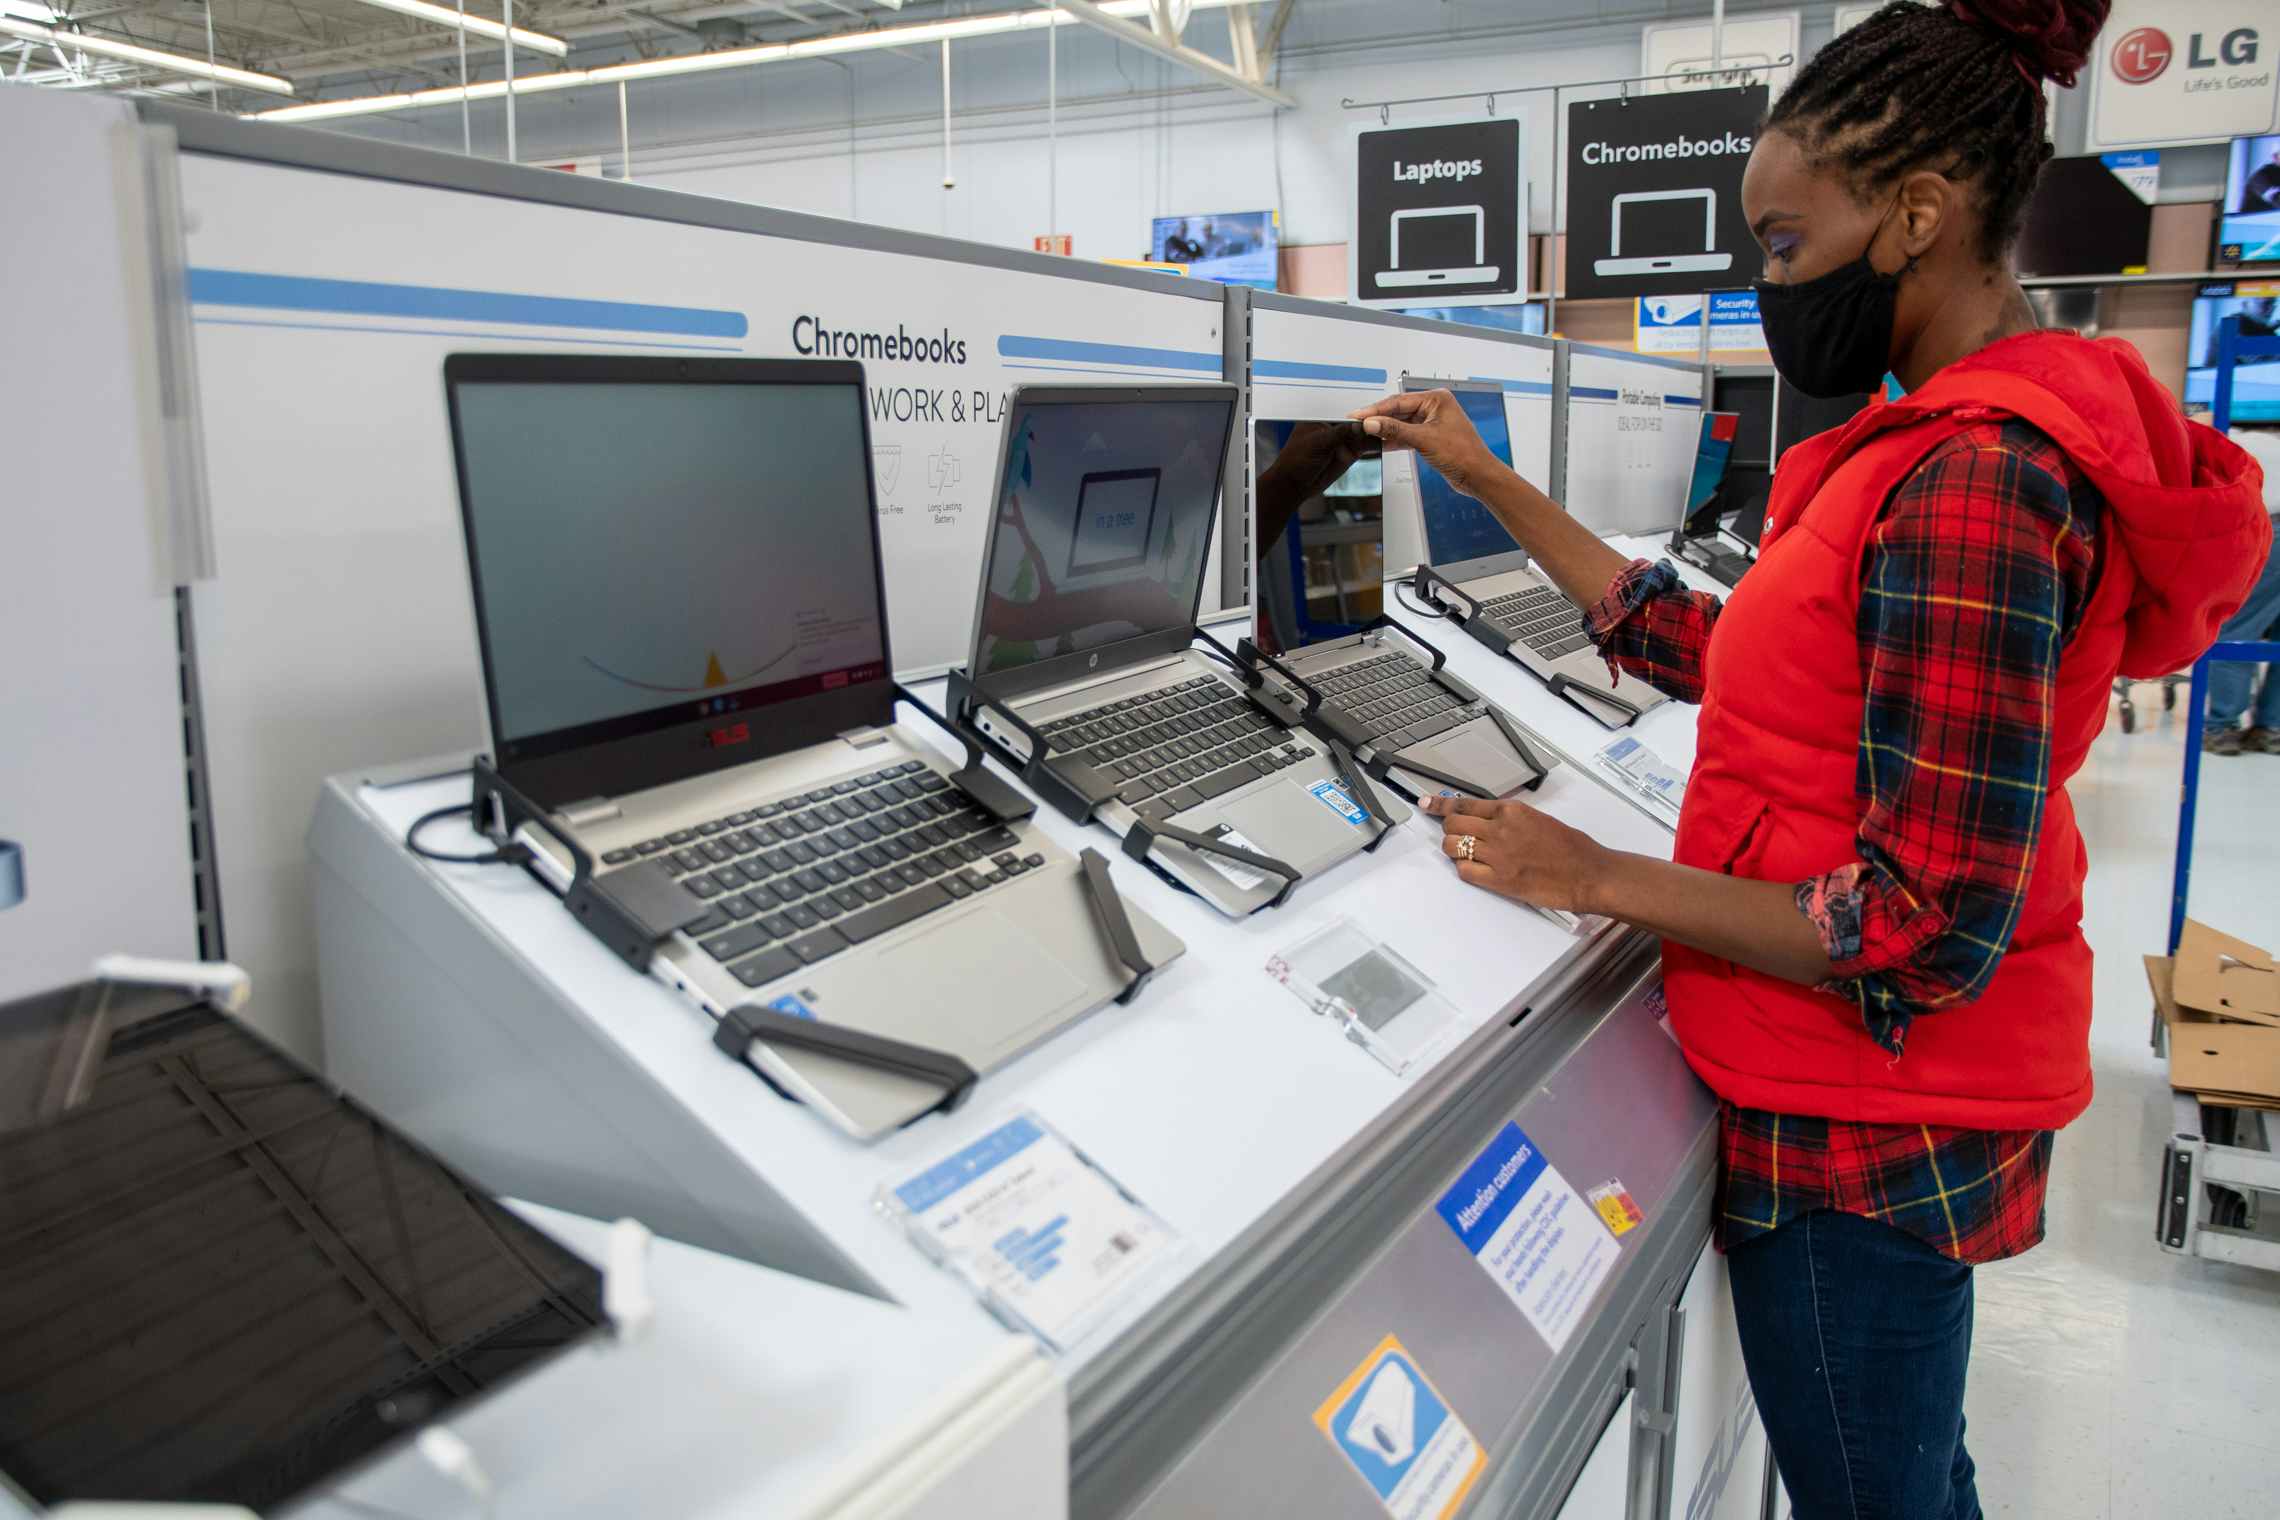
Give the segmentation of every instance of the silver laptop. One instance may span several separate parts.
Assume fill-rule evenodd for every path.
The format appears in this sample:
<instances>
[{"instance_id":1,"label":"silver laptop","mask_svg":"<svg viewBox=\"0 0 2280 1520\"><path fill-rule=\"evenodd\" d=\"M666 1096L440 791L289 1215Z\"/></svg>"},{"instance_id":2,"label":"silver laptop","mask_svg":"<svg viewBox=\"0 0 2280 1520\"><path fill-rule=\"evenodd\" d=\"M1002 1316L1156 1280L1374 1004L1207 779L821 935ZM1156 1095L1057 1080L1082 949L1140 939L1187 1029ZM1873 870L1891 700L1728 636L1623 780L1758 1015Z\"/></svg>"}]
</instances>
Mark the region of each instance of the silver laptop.
<instances>
[{"instance_id":1,"label":"silver laptop","mask_svg":"<svg viewBox=\"0 0 2280 1520\"><path fill-rule=\"evenodd\" d=\"M1150 864L1227 914L1239 916L1284 900L1296 883L1370 847L1408 811L1378 796L1349 760L1298 728L1295 709L1254 704L1232 667L1198 649L1197 613L1238 391L1231 385L1020 387L1010 401L967 679L972 693L961 717L1059 808L1103 824Z\"/></svg>"},{"instance_id":2,"label":"silver laptop","mask_svg":"<svg viewBox=\"0 0 2280 1520\"><path fill-rule=\"evenodd\" d=\"M1622 726L1668 699L1641 680L1626 682L1620 694L1612 689L1607 667L1584 632L1582 612L1561 590L1529 568L1528 555L1483 503L1458 491L1420 458L1388 488L1414 491L1428 566L1460 594L1460 610L1494 630L1500 641L1509 641L1508 654L1588 714L1609 727ZM1450 389L1496 457L1509 464L1513 453L1501 387L1489 384L1411 378L1404 381L1408 389Z\"/></svg>"},{"instance_id":3,"label":"silver laptop","mask_svg":"<svg viewBox=\"0 0 2280 1520\"><path fill-rule=\"evenodd\" d=\"M899 1070L806 1048L814 1035L945 1054L984 1074L1125 991L1140 975L1114 950L1093 885L1079 863L1024 820L1006 823L962 792L936 751L897 726L861 365L826 361L452 355L445 371L485 680L489 735L498 775L594 861L601 886L663 895L678 915L701 911L656 952L649 969L716 1019L740 1006L767 1010L789 1032L742 1052L765 1077L850 1135L874 1137L943 1103L942 1086ZM1152 966L1184 948L1154 920L1129 909L1129 927ZM571 853L539 830L522 831L542 873L565 885Z\"/></svg>"},{"instance_id":4,"label":"silver laptop","mask_svg":"<svg viewBox=\"0 0 2280 1520\"><path fill-rule=\"evenodd\" d=\"M1594 271L1601 276L1614 277L1676 272L1715 272L1731 268L1733 254L1717 249L1716 191L1707 187L1621 193L1612 199L1608 256L1594 260ZM1698 217L1701 229L1698 239L1693 230Z\"/></svg>"},{"instance_id":5,"label":"silver laptop","mask_svg":"<svg viewBox=\"0 0 2280 1520\"><path fill-rule=\"evenodd\" d=\"M1427 788L1500 798L1536 786L1557 762L1550 746L1438 666L1437 652L1384 622L1383 463L1373 441L1346 422L1258 419L1253 422L1256 606L1253 645L1274 659L1269 669L1294 676L1322 699L1316 723L1362 754L1367 765L1383 761L1395 783L1415 795Z\"/></svg>"}]
</instances>

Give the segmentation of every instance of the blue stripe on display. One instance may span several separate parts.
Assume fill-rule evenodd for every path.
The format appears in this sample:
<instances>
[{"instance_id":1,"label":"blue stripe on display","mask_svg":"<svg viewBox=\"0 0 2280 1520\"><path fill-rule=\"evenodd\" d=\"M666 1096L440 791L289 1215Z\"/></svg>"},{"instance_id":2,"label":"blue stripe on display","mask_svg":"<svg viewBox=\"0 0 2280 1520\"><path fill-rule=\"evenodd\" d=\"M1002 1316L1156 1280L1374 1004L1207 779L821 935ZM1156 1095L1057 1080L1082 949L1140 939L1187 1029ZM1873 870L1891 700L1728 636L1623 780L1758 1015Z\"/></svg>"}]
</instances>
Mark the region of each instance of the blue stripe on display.
<instances>
[{"instance_id":1,"label":"blue stripe on display","mask_svg":"<svg viewBox=\"0 0 2280 1520\"><path fill-rule=\"evenodd\" d=\"M1675 394L1666 394L1664 400L1667 405L1694 407L1699 407L1703 404L1699 398Z\"/></svg>"},{"instance_id":2,"label":"blue stripe on display","mask_svg":"<svg viewBox=\"0 0 2280 1520\"><path fill-rule=\"evenodd\" d=\"M620 347L649 351L665 349L737 354L744 351L736 346L721 344L675 343L652 339L620 339L567 337L559 335L392 326L378 327L344 323L274 321L198 316L193 319L199 326L225 326L310 331L342 331L387 336L437 336L457 338L499 338L518 342Z\"/></svg>"},{"instance_id":3,"label":"blue stripe on display","mask_svg":"<svg viewBox=\"0 0 2280 1520\"><path fill-rule=\"evenodd\" d=\"M1612 401L1618 398L1617 389L1576 385L1571 383L1569 393L1571 399L1602 400Z\"/></svg>"},{"instance_id":4,"label":"blue stripe on display","mask_svg":"<svg viewBox=\"0 0 2280 1520\"><path fill-rule=\"evenodd\" d=\"M1224 367L1221 354L1004 334L998 340L998 352L1002 358L1051 360L1202 372L1218 377Z\"/></svg>"},{"instance_id":5,"label":"blue stripe on display","mask_svg":"<svg viewBox=\"0 0 2280 1520\"><path fill-rule=\"evenodd\" d=\"M595 329L702 337L742 339L748 335L748 320L742 312L376 282L312 278L194 267L188 271L189 296L197 304L380 317Z\"/></svg>"},{"instance_id":6,"label":"blue stripe on display","mask_svg":"<svg viewBox=\"0 0 2280 1520\"><path fill-rule=\"evenodd\" d=\"M1274 379L1334 381L1351 384L1384 387L1388 382L1388 374L1384 369L1292 361L1253 359L1252 366L1253 377Z\"/></svg>"}]
</instances>

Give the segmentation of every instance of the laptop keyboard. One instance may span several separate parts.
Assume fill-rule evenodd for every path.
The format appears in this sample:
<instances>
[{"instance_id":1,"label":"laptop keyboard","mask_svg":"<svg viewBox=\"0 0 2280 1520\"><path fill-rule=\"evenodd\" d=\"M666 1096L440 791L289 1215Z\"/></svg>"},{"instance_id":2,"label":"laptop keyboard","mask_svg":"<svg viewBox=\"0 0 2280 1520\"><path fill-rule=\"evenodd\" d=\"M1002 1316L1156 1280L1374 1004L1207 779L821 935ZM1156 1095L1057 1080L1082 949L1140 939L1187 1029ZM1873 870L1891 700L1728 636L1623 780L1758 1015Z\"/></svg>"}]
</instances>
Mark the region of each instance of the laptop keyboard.
<instances>
[{"instance_id":1,"label":"laptop keyboard","mask_svg":"<svg viewBox=\"0 0 2280 1520\"><path fill-rule=\"evenodd\" d=\"M1388 652L1308 678L1343 722L1333 722L1337 730L1350 730L1353 741L1388 753L1421 743L1486 713L1484 706L1464 704L1434 680L1427 666L1403 652Z\"/></svg>"},{"instance_id":2,"label":"laptop keyboard","mask_svg":"<svg viewBox=\"0 0 2280 1520\"><path fill-rule=\"evenodd\" d=\"M605 868L660 856L689 893L708 903L706 915L682 931L747 987L758 987L1046 864L1042 853L1019 854L1019 838L928 766L915 760L604 853Z\"/></svg>"},{"instance_id":3,"label":"laptop keyboard","mask_svg":"<svg viewBox=\"0 0 2280 1520\"><path fill-rule=\"evenodd\" d=\"M1053 754L1076 760L1124 783L1116 796L1149 822L1160 822L1251 781L1299 763L1315 753L1310 744L1274 723L1245 698L1211 676L1202 676L1174 686L1092 708L1040 725Z\"/></svg>"},{"instance_id":4,"label":"laptop keyboard","mask_svg":"<svg viewBox=\"0 0 2280 1520\"><path fill-rule=\"evenodd\" d=\"M1554 659L1590 646L1590 638L1580 630L1580 613L1558 589L1550 586L1539 586L1484 601L1482 611L1508 635L1520 641L1545 660Z\"/></svg>"}]
</instances>

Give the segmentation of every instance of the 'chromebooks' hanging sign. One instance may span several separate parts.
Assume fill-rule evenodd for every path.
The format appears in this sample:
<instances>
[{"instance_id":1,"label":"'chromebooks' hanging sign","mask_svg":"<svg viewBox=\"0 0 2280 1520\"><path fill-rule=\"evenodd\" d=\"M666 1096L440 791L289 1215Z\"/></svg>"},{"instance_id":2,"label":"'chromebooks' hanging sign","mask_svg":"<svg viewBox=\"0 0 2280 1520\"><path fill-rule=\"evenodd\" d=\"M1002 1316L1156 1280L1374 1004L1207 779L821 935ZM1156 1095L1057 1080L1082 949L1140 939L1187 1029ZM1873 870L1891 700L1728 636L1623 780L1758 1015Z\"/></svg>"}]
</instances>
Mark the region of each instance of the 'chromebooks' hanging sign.
<instances>
[{"instance_id":1,"label":"'chromebooks' hanging sign","mask_svg":"<svg viewBox=\"0 0 2280 1520\"><path fill-rule=\"evenodd\" d=\"M1740 203L1741 180L1768 97L1763 85L1576 102L1569 107L1565 196L1567 239L1561 297L1574 299L1746 289L1763 264Z\"/></svg>"},{"instance_id":2,"label":"'chromebooks' hanging sign","mask_svg":"<svg viewBox=\"0 0 2280 1520\"><path fill-rule=\"evenodd\" d=\"M1518 119L1473 116L1461 119L1358 127L1355 132L1356 168L1349 265L1352 301L1371 306L1437 306L1499 304L1521 301L1527 294L1527 196L1524 131Z\"/></svg>"}]
</instances>

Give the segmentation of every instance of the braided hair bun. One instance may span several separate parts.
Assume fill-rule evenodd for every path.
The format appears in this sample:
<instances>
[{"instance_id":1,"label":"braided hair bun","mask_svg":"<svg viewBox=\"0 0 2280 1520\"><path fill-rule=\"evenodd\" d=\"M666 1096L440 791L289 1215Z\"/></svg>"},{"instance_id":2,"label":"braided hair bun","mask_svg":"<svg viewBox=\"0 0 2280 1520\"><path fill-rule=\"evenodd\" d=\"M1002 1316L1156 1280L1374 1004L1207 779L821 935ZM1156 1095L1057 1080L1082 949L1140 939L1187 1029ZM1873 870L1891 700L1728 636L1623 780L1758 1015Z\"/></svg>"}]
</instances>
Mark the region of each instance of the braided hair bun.
<instances>
[{"instance_id":1,"label":"braided hair bun","mask_svg":"<svg viewBox=\"0 0 2280 1520\"><path fill-rule=\"evenodd\" d=\"M2080 69L2089 61L2096 36L2110 14L2110 0L1950 0L1950 8L1957 16L2007 40L2023 69L2037 82L2046 78L2071 89Z\"/></svg>"},{"instance_id":2,"label":"braided hair bun","mask_svg":"<svg viewBox=\"0 0 2280 1520\"><path fill-rule=\"evenodd\" d=\"M1944 7L1895 0L1823 47L1800 71L1768 116L1767 127L1794 137L1812 158L1846 172L1863 200L1915 169L1934 169L1973 189L1980 214L1982 255L1992 264L2006 260L2042 164L2053 152L2045 136L2043 80L2071 86L2108 14L2111 0L1948 0Z\"/></svg>"}]
</instances>

